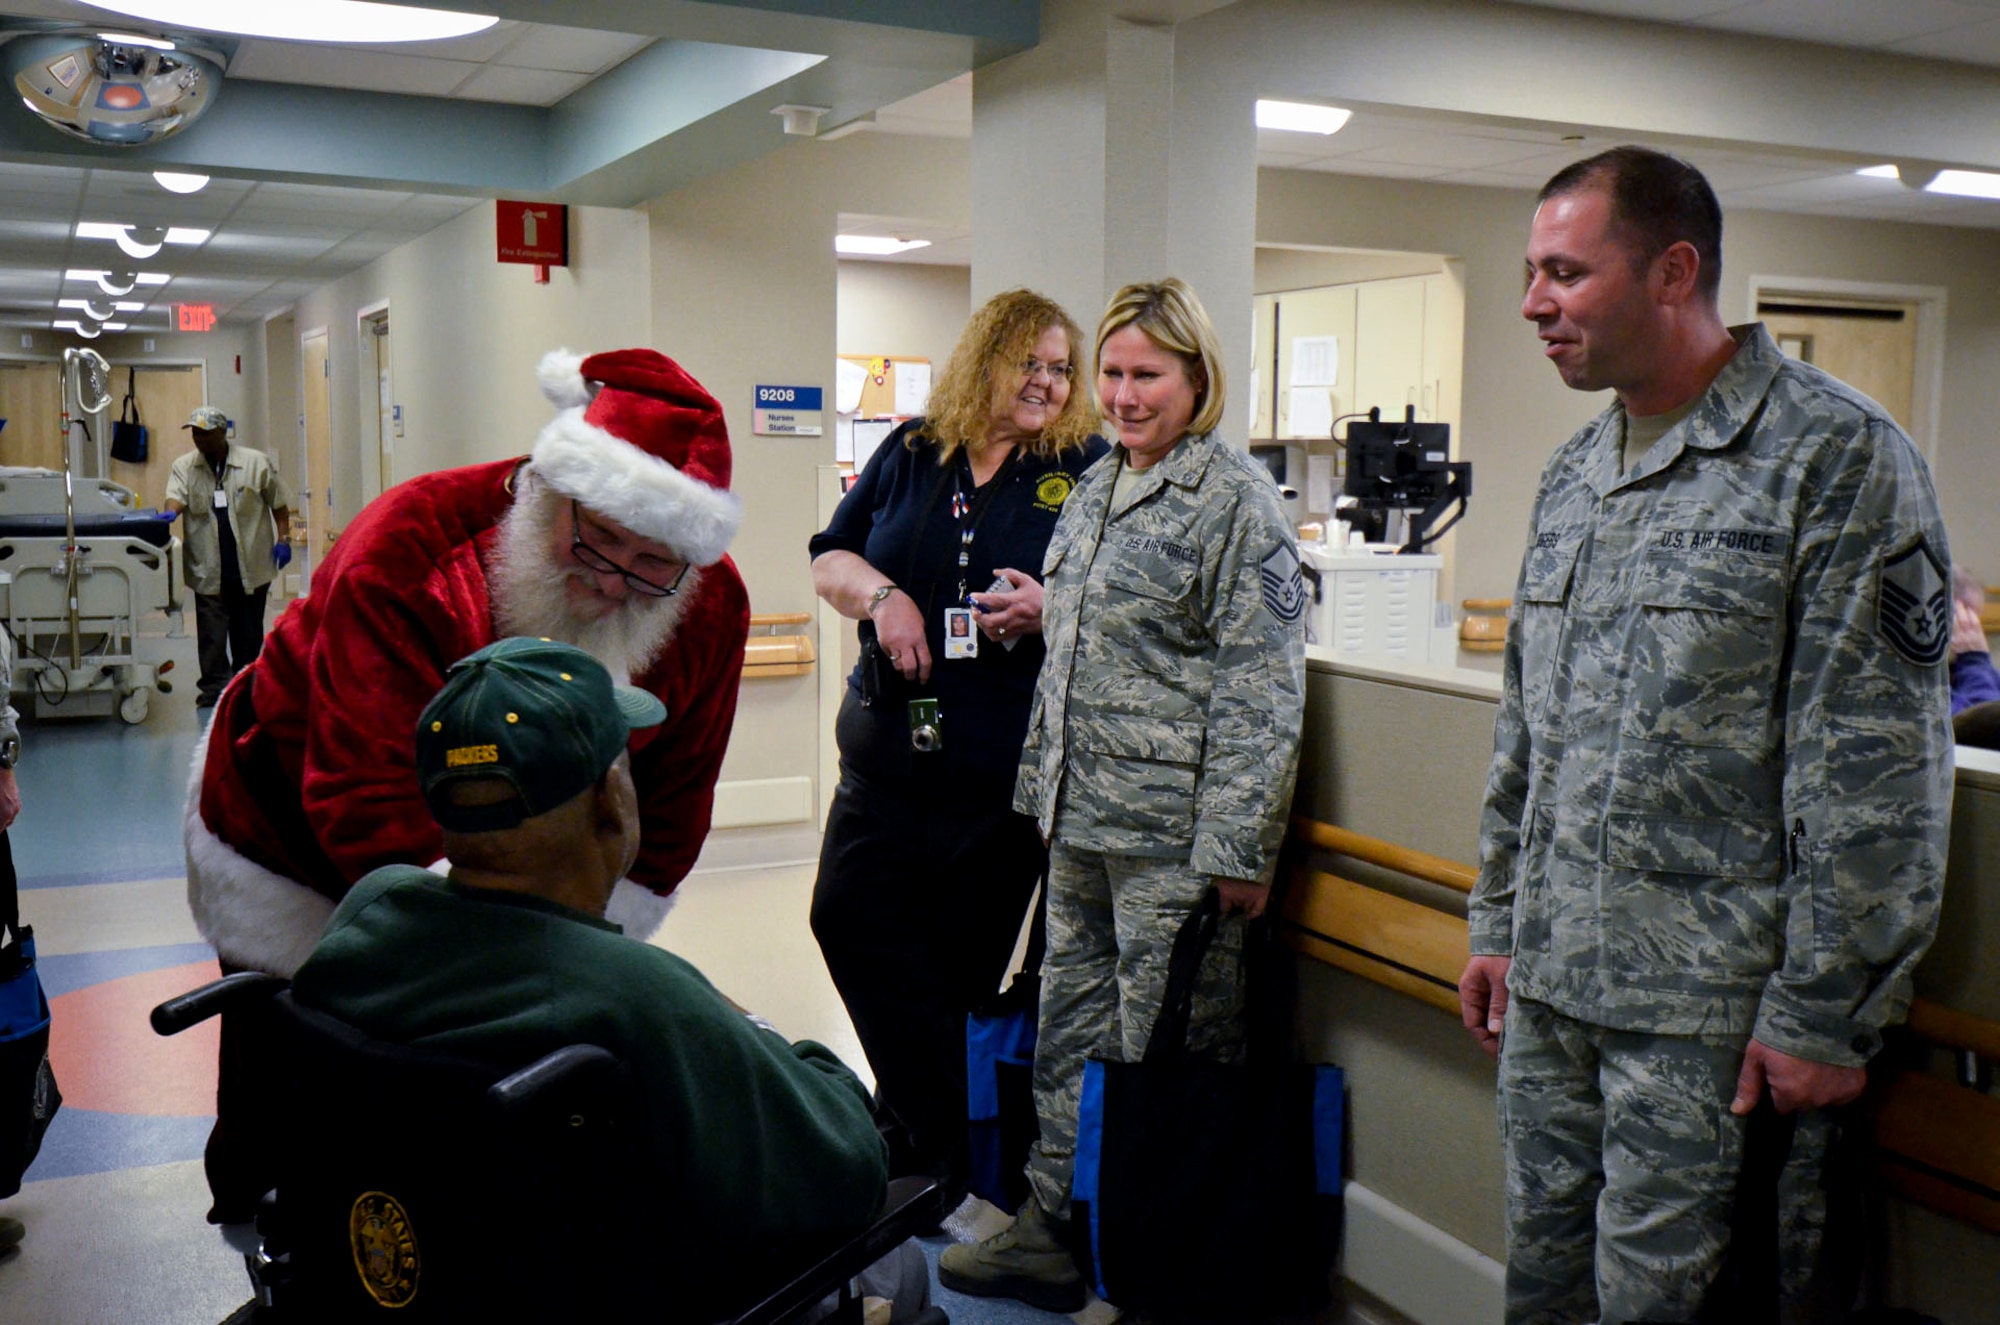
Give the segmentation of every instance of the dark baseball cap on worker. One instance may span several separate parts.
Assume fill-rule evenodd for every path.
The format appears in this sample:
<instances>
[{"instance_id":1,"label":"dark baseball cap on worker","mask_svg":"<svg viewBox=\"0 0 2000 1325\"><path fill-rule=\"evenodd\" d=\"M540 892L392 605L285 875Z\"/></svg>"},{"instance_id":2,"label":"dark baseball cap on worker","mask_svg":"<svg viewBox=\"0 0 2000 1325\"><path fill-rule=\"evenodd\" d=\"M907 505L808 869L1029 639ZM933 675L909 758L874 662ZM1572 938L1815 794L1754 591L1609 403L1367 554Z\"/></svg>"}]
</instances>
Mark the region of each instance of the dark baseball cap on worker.
<instances>
[{"instance_id":1,"label":"dark baseball cap on worker","mask_svg":"<svg viewBox=\"0 0 2000 1325\"><path fill-rule=\"evenodd\" d=\"M416 735L417 773L433 818L448 830L471 833L506 829L558 807L594 785L627 747L630 731L656 725L666 717L665 705L646 691L614 683L606 669L589 654L572 646L544 639L517 637L499 641L453 664L445 684L420 715ZM453 781L495 777L511 784L517 795L496 804L459 805L447 793Z\"/></svg>"}]
</instances>

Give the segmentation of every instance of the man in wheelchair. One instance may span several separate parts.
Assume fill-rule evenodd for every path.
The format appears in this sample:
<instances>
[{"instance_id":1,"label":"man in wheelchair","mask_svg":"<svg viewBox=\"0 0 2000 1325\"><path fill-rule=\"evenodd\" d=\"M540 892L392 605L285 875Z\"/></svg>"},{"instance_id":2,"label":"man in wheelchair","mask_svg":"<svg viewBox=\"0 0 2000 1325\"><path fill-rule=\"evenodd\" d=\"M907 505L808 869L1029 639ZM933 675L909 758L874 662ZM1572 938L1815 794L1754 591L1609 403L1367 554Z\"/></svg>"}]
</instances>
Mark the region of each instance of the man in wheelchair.
<instances>
[{"instance_id":1,"label":"man in wheelchair","mask_svg":"<svg viewBox=\"0 0 2000 1325\"><path fill-rule=\"evenodd\" d=\"M887 1160L862 1083L823 1045L789 1041L730 1002L683 959L625 936L601 917L614 886L635 860L641 829L626 754L628 739L666 717L656 697L614 682L592 657L567 645L519 638L501 641L457 663L418 723L416 764L424 795L444 834L447 876L404 864L375 870L349 892L292 984L292 998L381 1040L512 1066L579 1042L606 1047L632 1070L643 1124L628 1162L662 1210L686 1212L670 1239L647 1255L680 1319L708 1319L745 1304L872 1223L883 1204ZM521 1209L523 1257L534 1255L537 1221L562 1219L562 1211Z\"/></svg>"}]
</instances>

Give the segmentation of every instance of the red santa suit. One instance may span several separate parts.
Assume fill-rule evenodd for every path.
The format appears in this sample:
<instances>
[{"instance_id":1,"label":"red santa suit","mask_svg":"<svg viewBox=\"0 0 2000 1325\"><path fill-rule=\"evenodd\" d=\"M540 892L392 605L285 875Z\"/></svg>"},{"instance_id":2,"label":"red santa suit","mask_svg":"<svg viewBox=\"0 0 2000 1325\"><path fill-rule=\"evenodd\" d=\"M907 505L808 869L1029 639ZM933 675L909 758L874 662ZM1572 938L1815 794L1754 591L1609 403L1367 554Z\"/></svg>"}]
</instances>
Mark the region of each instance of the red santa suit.
<instances>
[{"instance_id":1,"label":"red santa suit","mask_svg":"<svg viewBox=\"0 0 2000 1325\"><path fill-rule=\"evenodd\" d=\"M197 765L186 824L191 905L202 934L228 963L289 975L311 950L336 902L366 872L389 863L430 864L442 855L441 835L425 807L414 771L413 726L451 664L497 638L489 586L501 521L511 507L523 461L509 460L426 475L393 488L359 514L315 571L310 594L283 613L254 664L240 673L219 701ZM669 716L658 728L635 734L630 758L644 825L640 856L613 900L608 916L643 937L655 929L708 833L716 781L736 708L749 617L746 589L724 550L740 519L740 503L729 491L729 448L719 405L672 361L648 349L592 356L551 356L543 365L544 389L565 409L543 430L530 458L537 481L702 568L673 635L634 683L660 697Z\"/></svg>"}]
</instances>

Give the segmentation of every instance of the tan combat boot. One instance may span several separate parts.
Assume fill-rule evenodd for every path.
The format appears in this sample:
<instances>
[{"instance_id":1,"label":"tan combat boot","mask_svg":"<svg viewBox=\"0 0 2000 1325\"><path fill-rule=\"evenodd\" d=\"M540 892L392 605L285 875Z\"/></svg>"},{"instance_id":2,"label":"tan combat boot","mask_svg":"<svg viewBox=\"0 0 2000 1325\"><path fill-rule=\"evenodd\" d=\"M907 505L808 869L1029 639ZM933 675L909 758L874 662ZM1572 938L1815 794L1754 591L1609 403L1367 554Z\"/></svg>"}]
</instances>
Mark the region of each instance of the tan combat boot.
<instances>
[{"instance_id":1,"label":"tan combat boot","mask_svg":"<svg viewBox=\"0 0 2000 1325\"><path fill-rule=\"evenodd\" d=\"M982 1242L946 1247L939 1260L939 1282L946 1288L971 1295L1013 1298L1046 1311L1070 1313L1083 1309L1086 1299L1085 1284L1063 1239L1063 1227L1030 1196L1024 1203L1013 1225Z\"/></svg>"}]
</instances>

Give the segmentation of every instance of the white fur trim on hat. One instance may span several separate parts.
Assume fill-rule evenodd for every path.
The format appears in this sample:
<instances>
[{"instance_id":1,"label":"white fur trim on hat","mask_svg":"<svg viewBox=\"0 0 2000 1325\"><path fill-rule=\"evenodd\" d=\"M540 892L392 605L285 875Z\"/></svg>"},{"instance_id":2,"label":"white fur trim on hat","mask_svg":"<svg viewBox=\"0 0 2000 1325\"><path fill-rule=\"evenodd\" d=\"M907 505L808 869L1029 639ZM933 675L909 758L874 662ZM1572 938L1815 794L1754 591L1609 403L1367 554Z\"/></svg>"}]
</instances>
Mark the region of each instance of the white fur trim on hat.
<instances>
[{"instance_id":1,"label":"white fur trim on hat","mask_svg":"<svg viewBox=\"0 0 2000 1325\"><path fill-rule=\"evenodd\" d=\"M742 520L742 501L734 494L697 481L665 461L585 421L581 408L565 409L544 427L531 453L535 471L555 489L629 531L668 546L692 564L705 566L721 560Z\"/></svg>"},{"instance_id":2,"label":"white fur trim on hat","mask_svg":"<svg viewBox=\"0 0 2000 1325\"><path fill-rule=\"evenodd\" d=\"M544 395L561 410L587 404L592 395L589 385L581 376L580 366L586 356L563 348L546 353L537 366L537 377Z\"/></svg>"},{"instance_id":3,"label":"white fur trim on hat","mask_svg":"<svg viewBox=\"0 0 2000 1325\"><path fill-rule=\"evenodd\" d=\"M622 877L615 885L606 908L605 919L620 925L626 935L642 942L650 940L673 907L678 893L663 896Z\"/></svg>"},{"instance_id":4,"label":"white fur trim on hat","mask_svg":"<svg viewBox=\"0 0 2000 1325\"><path fill-rule=\"evenodd\" d=\"M313 950L334 910L334 903L314 890L255 863L226 844L205 826L199 808L210 733L204 731L195 750L184 822L189 904L200 934L230 963L290 978Z\"/></svg>"}]
</instances>

